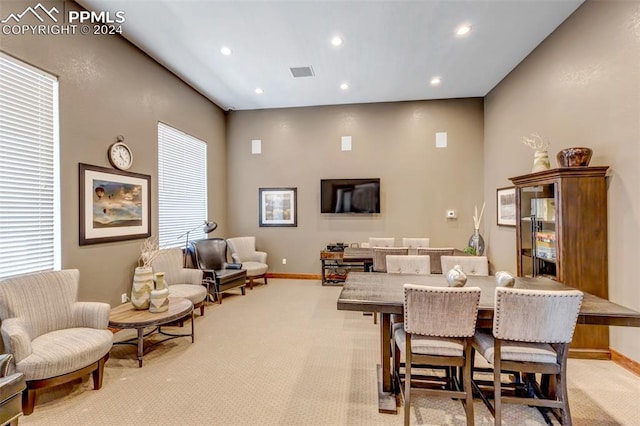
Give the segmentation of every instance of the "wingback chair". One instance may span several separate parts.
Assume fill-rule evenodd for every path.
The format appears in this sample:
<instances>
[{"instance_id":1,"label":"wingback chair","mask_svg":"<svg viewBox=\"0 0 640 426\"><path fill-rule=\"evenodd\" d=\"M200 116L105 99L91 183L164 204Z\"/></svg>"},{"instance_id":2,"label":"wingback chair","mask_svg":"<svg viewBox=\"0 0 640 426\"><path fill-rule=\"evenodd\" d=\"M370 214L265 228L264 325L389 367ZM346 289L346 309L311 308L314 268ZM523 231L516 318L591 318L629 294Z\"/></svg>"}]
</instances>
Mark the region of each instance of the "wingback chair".
<instances>
[{"instance_id":1,"label":"wingback chair","mask_svg":"<svg viewBox=\"0 0 640 426\"><path fill-rule=\"evenodd\" d=\"M199 269L203 271L205 283L208 283L210 293L213 289L213 294L218 303L222 304L222 294L231 290L240 289L242 295L245 295L246 275L246 270L242 269L240 264L229 264L226 262L227 258L227 244L225 240L221 238L207 238L191 242L191 247L192 261Z\"/></svg>"},{"instance_id":2,"label":"wingback chair","mask_svg":"<svg viewBox=\"0 0 640 426\"><path fill-rule=\"evenodd\" d=\"M42 272L9 278L0 282L0 308L1 332L5 350L13 355L16 370L25 376L27 391L22 394L22 408L25 415L31 414L34 408L37 389L57 385L92 373L94 390L100 389L102 385L103 369L113 343L113 334L108 328L110 305L105 303L77 301L80 274L78 270L68 270Z\"/></svg>"},{"instance_id":3,"label":"wingback chair","mask_svg":"<svg viewBox=\"0 0 640 426\"><path fill-rule=\"evenodd\" d=\"M266 286L267 284L267 272L268 268L267 259L267 252L257 251L255 247L255 236L246 236L244 237L236 237L227 239L227 243L231 253L234 262L242 264L242 268L246 270L250 289L252 289L255 278L256 279L262 278Z\"/></svg>"},{"instance_id":4,"label":"wingback chair","mask_svg":"<svg viewBox=\"0 0 640 426\"><path fill-rule=\"evenodd\" d=\"M193 304L195 308L200 308L200 316L204 315L205 301L207 294L206 288L202 285L203 273L199 269L183 268L183 253L181 248L176 247L160 250L158 256L153 260L151 265L154 272L165 272L165 282L168 287L170 296L175 297L179 297L189 299Z\"/></svg>"}]
</instances>

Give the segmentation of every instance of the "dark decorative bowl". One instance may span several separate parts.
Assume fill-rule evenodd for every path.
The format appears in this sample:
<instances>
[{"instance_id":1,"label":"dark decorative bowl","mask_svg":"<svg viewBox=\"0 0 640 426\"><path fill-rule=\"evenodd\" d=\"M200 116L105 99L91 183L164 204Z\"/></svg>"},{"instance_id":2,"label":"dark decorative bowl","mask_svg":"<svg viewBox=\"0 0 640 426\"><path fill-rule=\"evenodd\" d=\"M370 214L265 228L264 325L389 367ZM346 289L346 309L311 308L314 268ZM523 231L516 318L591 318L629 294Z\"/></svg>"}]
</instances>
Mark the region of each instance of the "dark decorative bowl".
<instances>
[{"instance_id":1,"label":"dark decorative bowl","mask_svg":"<svg viewBox=\"0 0 640 426\"><path fill-rule=\"evenodd\" d=\"M576 147L572 148L568 148L561 151L556 156L559 167L569 167L588 166L589 163L592 156L592 151L590 148L582 147Z\"/></svg>"}]
</instances>

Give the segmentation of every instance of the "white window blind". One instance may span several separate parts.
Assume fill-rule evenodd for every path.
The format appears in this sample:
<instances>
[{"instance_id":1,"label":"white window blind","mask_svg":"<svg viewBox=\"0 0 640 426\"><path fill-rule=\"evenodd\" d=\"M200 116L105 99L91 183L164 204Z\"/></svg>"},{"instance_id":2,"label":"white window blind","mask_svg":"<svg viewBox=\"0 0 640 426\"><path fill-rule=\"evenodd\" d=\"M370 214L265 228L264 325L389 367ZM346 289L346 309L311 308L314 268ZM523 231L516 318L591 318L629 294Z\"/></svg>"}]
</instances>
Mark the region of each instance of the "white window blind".
<instances>
[{"instance_id":1,"label":"white window blind","mask_svg":"<svg viewBox=\"0 0 640 426\"><path fill-rule=\"evenodd\" d=\"M0 52L0 279L11 276L31 272L60 269L60 248L58 128L58 83L55 77Z\"/></svg>"},{"instance_id":2,"label":"white window blind","mask_svg":"<svg viewBox=\"0 0 640 426\"><path fill-rule=\"evenodd\" d=\"M186 232L191 231L188 236L190 241L207 237L202 229L207 217L207 186L206 143L163 123L158 123L158 189L159 211L159 246L163 248L184 246L186 239Z\"/></svg>"}]
</instances>

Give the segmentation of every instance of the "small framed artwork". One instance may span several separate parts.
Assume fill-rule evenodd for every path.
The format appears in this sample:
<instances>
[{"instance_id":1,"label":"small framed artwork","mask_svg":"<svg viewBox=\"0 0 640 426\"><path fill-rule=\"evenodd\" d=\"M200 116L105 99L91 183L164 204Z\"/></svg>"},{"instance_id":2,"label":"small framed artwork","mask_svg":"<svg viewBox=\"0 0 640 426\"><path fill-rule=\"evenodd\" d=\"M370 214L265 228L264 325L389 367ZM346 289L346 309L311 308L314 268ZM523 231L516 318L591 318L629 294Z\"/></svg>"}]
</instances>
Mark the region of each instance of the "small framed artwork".
<instances>
[{"instance_id":1,"label":"small framed artwork","mask_svg":"<svg viewBox=\"0 0 640 426\"><path fill-rule=\"evenodd\" d=\"M259 188L259 227L297 227L297 188Z\"/></svg>"},{"instance_id":2,"label":"small framed artwork","mask_svg":"<svg viewBox=\"0 0 640 426\"><path fill-rule=\"evenodd\" d=\"M497 226L516 226L516 212L515 187L497 188Z\"/></svg>"},{"instance_id":3,"label":"small framed artwork","mask_svg":"<svg viewBox=\"0 0 640 426\"><path fill-rule=\"evenodd\" d=\"M151 194L150 175L140 174L79 163L79 217L80 223L79 244L83 245L146 238L151 235L151 213L150 204Z\"/></svg>"}]
</instances>

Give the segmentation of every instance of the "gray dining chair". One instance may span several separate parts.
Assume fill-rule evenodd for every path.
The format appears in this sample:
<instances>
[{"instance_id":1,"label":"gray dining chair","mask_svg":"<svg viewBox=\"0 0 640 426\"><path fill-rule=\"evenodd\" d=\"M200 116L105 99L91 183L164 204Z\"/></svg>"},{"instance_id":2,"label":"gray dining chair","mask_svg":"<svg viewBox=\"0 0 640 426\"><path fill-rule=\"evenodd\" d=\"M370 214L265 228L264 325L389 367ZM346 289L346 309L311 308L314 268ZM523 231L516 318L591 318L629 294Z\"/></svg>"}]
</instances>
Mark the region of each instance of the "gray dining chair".
<instances>
[{"instance_id":1,"label":"gray dining chair","mask_svg":"<svg viewBox=\"0 0 640 426\"><path fill-rule=\"evenodd\" d=\"M370 248L379 247L394 247L395 245L395 238L393 237L369 237L368 241L369 245Z\"/></svg>"},{"instance_id":2,"label":"gray dining chair","mask_svg":"<svg viewBox=\"0 0 640 426\"><path fill-rule=\"evenodd\" d=\"M430 257L423 255L386 255L386 269L387 273L408 274L414 274L421 275L430 274Z\"/></svg>"},{"instance_id":3,"label":"gray dining chair","mask_svg":"<svg viewBox=\"0 0 640 426\"><path fill-rule=\"evenodd\" d=\"M402 240L402 246L404 247L408 247L409 249L426 248L430 247L429 246L430 240L429 238L411 238L403 237Z\"/></svg>"},{"instance_id":4,"label":"gray dining chair","mask_svg":"<svg viewBox=\"0 0 640 426\"><path fill-rule=\"evenodd\" d=\"M560 413L554 413L561 420L563 425L572 425L567 392L567 360L569 345L572 339L584 294L578 290L560 291L537 290L497 287L495 293L495 309L492 332L477 331L473 340L473 348L481 354L493 367L493 385L494 403L492 407L484 397L483 400L494 416L495 425L501 425L502 413L502 404L506 403L558 409ZM523 375L524 388L533 392L533 397L515 396L504 396L501 374L505 372L515 372L528 373ZM535 376L536 372L546 376L542 386L538 385ZM555 382L555 388L551 396L545 392L546 385ZM549 382L546 380L550 375L555 379Z\"/></svg>"},{"instance_id":5,"label":"gray dining chair","mask_svg":"<svg viewBox=\"0 0 640 426\"><path fill-rule=\"evenodd\" d=\"M372 247L372 272L387 272L386 265L386 257L389 255L408 255L408 248L404 247Z\"/></svg>"},{"instance_id":6,"label":"gray dining chair","mask_svg":"<svg viewBox=\"0 0 640 426\"><path fill-rule=\"evenodd\" d=\"M442 274L443 272L441 264L441 256L452 256L455 252L455 248L417 248L417 255L426 255L430 256L431 268L431 274Z\"/></svg>"},{"instance_id":7,"label":"gray dining chair","mask_svg":"<svg viewBox=\"0 0 640 426\"><path fill-rule=\"evenodd\" d=\"M409 426L412 390L418 388L427 395L437 396L462 400L468 425L474 425L473 395L471 382L472 350L472 341L475 330L481 289L477 287L433 287L409 284L404 284L404 328L397 328L394 333L394 346L392 352L392 362L395 379L403 392L404 404L404 424ZM448 374L443 377L435 376L414 375L413 370L414 365L418 365L422 368L434 367L438 368L447 367L461 370L461 374ZM400 358L403 353L405 357L405 370L403 387L400 371Z\"/></svg>"}]
</instances>

